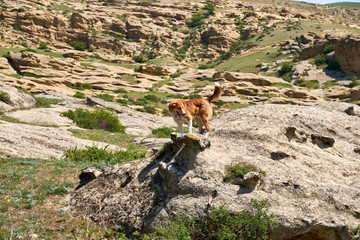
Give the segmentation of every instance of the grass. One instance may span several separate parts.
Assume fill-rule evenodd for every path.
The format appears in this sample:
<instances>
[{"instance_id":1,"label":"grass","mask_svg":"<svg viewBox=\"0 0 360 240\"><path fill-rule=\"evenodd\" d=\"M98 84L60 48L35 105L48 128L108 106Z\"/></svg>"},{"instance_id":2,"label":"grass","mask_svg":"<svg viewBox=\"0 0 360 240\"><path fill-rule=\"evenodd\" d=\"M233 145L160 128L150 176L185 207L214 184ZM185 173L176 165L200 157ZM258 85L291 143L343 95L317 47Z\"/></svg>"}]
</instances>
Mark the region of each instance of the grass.
<instances>
[{"instance_id":1,"label":"grass","mask_svg":"<svg viewBox=\"0 0 360 240\"><path fill-rule=\"evenodd\" d=\"M39 107L45 108L49 108L53 107L50 105L55 105L65 100L61 99L54 99L41 97L37 97L36 100L37 101L36 106Z\"/></svg>"},{"instance_id":2,"label":"grass","mask_svg":"<svg viewBox=\"0 0 360 240\"><path fill-rule=\"evenodd\" d=\"M270 86L284 88L293 88L293 86L291 84L279 82L274 82L270 84Z\"/></svg>"},{"instance_id":3,"label":"grass","mask_svg":"<svg viewBox=\"0 0 360 240\"><path fill-rule=\"evenodd\" d=\"M277 60L281 58L281 54L279 52L277 48L267 48L269 49L259 51L257 52L237 57L232 58L222 63L215 67L215 69L223 71L238 72L240 72L257 73L259 70L257 66L262 63L267 62L272 62Z\"/></svg>"},{"instance_id":4,"label":"grass","mask_svg":"<svg viewBox=\"0 0 360 240\"><path fill-rule=\"evenodd\" d=\"M338 7L353 8L360 8L360 3L356 2L338 2L334 3L330 3L325 5Z\"/></svg>"},{"instance_id":5,"label":"grass","mask_svg":"<svg viewBox=\"0 0 360 240\"><path fill-rule=\"evenodd\" d=\"M20 239L18 238L30 239L30 233L36 233L40 239L70 239L75 237L71 230L76 228L76 239L90 239L90 234L94 238L98 239L107 232L104 227L92 223L88 221L72 217L64 209L68 204L64 197L79 183L78 176L81 169L87 166L97 166L93 163L74 162L67 160L54 160L11 158L0 158L0 239Z\"/></svg>"},{"instance_id":6,"label":"grass","mask_svg":"<svg viewBox=\"0 0 360 240\"><path fill-rule=\"evenodd\" d=\"M56 125L49 125L37 124L25 122L19 120L19 119L9 116L2 114L0 114L0 120L2 120L8 122L20 124L24 124L36 126L51 127L60 127Z\"/></svg>"},{"instance_id":7,"label":"grass","mask_svg":"<svg viewBox=\"0 0 360 240\"><path fill-rule=\"evenodd\" d=\"M338 85L336 80L328 80L330 81L326 81L326 82L322 84L321 88L324 89L334 86Z\"/></svg>"},{"instance_id":8,"label":"grass","mask_svg":"<svg viewBox=\"0 0 360 240\"><path fill-rule=\"evenodd\" d=\"M158 226L153 233L144 236L140 239L146 240L155 239L169 239L173 240L194 239L261 239L265 240L270 239L269 234L276 229L278 225L275 215L268 212L268 200L263 200L259 201L255 199L250 200L251 208L250 206L251 212L245 209L239 212L231 212L224 207L223 205L217 208L213 207L199 213L197 217L190 218L184 213L171 218L168 224L164 226Z\"/></svg>"},{"instance_id":9,"label":"grass","mask_svg":"<svg viewBox=\"0 0 360 240\"><path fill-rule=\"evenodd\" d=\"M309 89L318 89L320 86L319 82L317 81L319 80L305 80L299 79L301 80L297 80L298 86L303 87L305 87Z\"/></svg>"},{"instance_id":10,"label":"grass","mask_svg":"<svg viewBox=\"0 0 360 240\"><path fill-rule=\"evenodd\" d=\"M170 134L173 132L177 132L178 131L177 128L172 127L168 127L164 126L163 127L157 128L152 129L152 133L151 137L162 138L170 138Z\"/></svg>"},{"instance_id":11,"label":"grass","mask_svg":"<svg viewBox=\"0 0 360 240\"><path fill-rule=\"evenodd\" d=\"M125 133L114 132L110 132L102 130L86 130L74 129L70 129L70 130L75 137L89 140L107 143L113 145L120 146L118 147L126 148L130 146L133 146L133 141L137 136L133 135L129 135ZM143 148L137 145L134 145L134 147L138 147L139 150L144 150Z\"/></svg>"},{"instance_id":12,"label":"grass","mask_svg":"<svg viewBox=\"0 0 360 240\"><path fill-rule=\"evenodd\" d=\"M69 118L81 128L94 129L102 129L113 132L117 132L124 133L126 128L120 122L118 116L114 113L104 109L103 108L99 109L95 109L92 111L84 109L78 108L74 110L76 111L71 110L61 113L61 115Z\"/></svg>"},{"instance_id":13,"label":"grass","mask_svg":"<svg viewBox=\"0 0 360 240\"><path fill-rule=\"evenodd\" d=\"M238 164L226 166L225 172L224 181L227 181L233 178L243 178L244 175L250 172L259 172L265 176L266 176L266 172L257 168L257 167L249 163L236 163Z\"/></svg>"},{"instance_id":14,"label":"grass","mask_svg":"<svg viewBox=\"0 0 360 240\"><path fill-rule=\"evenodd\" d=\"M93 162L101 164L105 163L106 164L115 164L129 161L144 157L145 157L146 153L145 151L139 151L131 146L124 150L109 150L107 146L103 148L100 148L94 145L92 146L86 146L85 149L80 149L76 147L71 147L64 152L63 157L67 159L71 159L72 161L79 162Z\"/></svg>"}]
</instances>

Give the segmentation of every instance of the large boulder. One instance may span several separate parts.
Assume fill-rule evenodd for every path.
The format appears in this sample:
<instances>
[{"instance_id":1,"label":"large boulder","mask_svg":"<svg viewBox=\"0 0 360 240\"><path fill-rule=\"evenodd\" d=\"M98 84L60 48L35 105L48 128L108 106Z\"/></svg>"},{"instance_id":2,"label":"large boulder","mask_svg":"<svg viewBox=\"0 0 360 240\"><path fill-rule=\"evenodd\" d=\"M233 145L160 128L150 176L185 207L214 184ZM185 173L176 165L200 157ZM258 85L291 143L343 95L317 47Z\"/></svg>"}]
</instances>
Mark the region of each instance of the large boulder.
<instances>
[{"instance_id":1,"label":"large boulder","mask_svg":"<svg viewBox=\"0 0 360 240\"><path fill-rule=\"evenodd\" d=\"M5 110L9 110L15 108L29 108L35 106L36 102L36 100L32 95L22 92L15 88L6 85L0 84L0 96L1 94L0 103L0 111L1 109Z\"/></svg>"},{"instance_id":2,"label":"large boulder","mask_svg":"<svg viewBox=\"0 0 360 240\"><path fill-rule=\"evenodd\" d=\"M172 143L166 143L161 151L153 157L116 165L107 169L97 178L76 190L71 196L70 205L73 213L100 222L106 220L107 224L121 226L128 231L139 230L148 231L157 224L166 222L169 215L186 212L189 216L196 216L208 207L209 202L213 206L219 206L223 204L232 211L240 211L249 207L250 199L268 199L270 204L269 211L277 216L279 227L272 235L272 239L351 239L359 222L360 216L360 180L357 175L360 170L358 149L360 145L358 137L360 106L343 103L329 103L309 107L265 104L224 113L210 123L212 130L208 139L192 134L172 136ZM266 178L253 172L239 181L224 182L225 167L237 163L249 163L266 172ZM350 116L347 112L350 106L354 108Z\"/></svg>"}]
</instances>

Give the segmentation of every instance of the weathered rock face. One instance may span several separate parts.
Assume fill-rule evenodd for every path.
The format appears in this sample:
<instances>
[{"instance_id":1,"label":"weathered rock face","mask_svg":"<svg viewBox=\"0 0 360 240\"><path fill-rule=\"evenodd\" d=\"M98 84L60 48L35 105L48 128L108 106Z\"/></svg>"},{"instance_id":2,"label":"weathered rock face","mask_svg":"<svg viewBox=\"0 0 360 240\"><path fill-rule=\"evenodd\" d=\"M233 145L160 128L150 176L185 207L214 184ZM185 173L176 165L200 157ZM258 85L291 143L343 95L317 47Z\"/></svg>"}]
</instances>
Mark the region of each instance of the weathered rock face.
<instances>
[{"instance_id":1,"label":"weathered rock face","mask_svg":"<svg viewBox=\"0 0 360 240\"><path fill-rule=\"evenodd\" d=\"M353 36L348 36L350 37L338 39L340 38L332 38L331 40L334 42L335 46L335 58L336 60L339 64L342 70L347 71L353 72L359 74L360 74L360 38L358 35L357 37Z\"/></svg>"},{"instance_id":2,"label":"weathered rock face","mask_svg":"<svg viewBox=\"0 0 360 240\"><path fill-rule=\"evenodd\" d=\"M5 94L2 100L0 100L0 109L9 110L13 108L23 108L32 107L36 104L36 100L32 95L21 92L17 89L6 85L0 84L0 93L5 93Z\"/></svg>"},{"instance_id":3,"label":"weathered rock face","mask_svg":"<svg viewBox=\"0 0 360 240\"><path fill-rule=\"evenodd\" d=\"M182 212L195 216L210 203L215 206L224 204L234 212L248 207L251 198L268 199L270 204L270 211L278 216L279 227L273 235L273 239L350 239L360 219L360 183L357 174L360 169L358 149L360 145L358 135L360 131L359 125L360 107L344 103L330 103L308 107L281 105L262 105L228 112L211 122L210 147L206 139L195 135L173 136L173 143L165 144L160 156L117 165L107 169L96 179L78 189L72 194L70 204L74 214L88 217L96 221L105 221L111 225L123 225L129 230L147 230L156 224L165 222L167 216ZM255 185L236 185L223 181L226 166L234 163L250 163L267 172L266 178L258 177ZM347 114L349 107L353 107L351 115Z\"/></svg>"}]
</instances>

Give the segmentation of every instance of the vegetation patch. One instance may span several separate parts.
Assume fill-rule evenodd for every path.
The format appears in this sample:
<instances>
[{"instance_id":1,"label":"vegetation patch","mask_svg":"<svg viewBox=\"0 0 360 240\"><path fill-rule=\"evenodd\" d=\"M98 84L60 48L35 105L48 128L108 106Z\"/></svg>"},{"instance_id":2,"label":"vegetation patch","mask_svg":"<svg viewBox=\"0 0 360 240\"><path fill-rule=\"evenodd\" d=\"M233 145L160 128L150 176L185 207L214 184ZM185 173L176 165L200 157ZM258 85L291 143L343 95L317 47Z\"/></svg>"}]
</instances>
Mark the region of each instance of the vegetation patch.
<instances>
[{"instance_id":1,"label":"vegetation patch","mask_svg":"<svg viewBox=\"0 0 360 240\"><path fill-rule=\"evenodd\" d=\"M7 103L9 101L9 97L8 93L4 92L5 91L0 91L0 101Z\"/></svg>"},{"instance_id":2,"label":"vegetation patch","mask_svg":"<svg viewBox=\"0 0 360 240\"><path fill-rule=\"evenodd\" d=\"M74 122L80 127L90 129L103 129L107 131L125 133L125 127L120 122L117 115L114 113L104 109L103 108L99 109L95 109L92 111L84 109L78 108L75 111L71 110L61 113L61 115L70 118Z\"/></svg>"},{"instance_id":3,"label":"vegetation patch","mask_svg":"<svg viewBox=\"0 0 360 240\"><path fill-rule=\"evenodd\" d=\"M114 98L114 96L107 94L98 94L100 95L96 95L96 97L108 102L113 102Z\"/></svg>"},{"instance_id":4,"label":"vegetation patch","mask_svg":"<svg viewBox=\"0 0 360 240\"><path fill-rule=\"evenodd\" d=\"M177 130L177 129L173 127L169 127L163 126L164 127L156 128L152 129L152 136L150 137L163 138L170 138L170 136L172 132L176 132Z\"/></svg>"},{"instance_id":5,"label":"vegetation patch","mask_svg":"<svg viewBox=\"0 0 360 240\"><path fill-rule=\"evenodd\" d=\"M46 98L42 97L37 97L36 100L36 106L38 107L45 108L49 108L53 107L50 105L55 105L65 100L61 99Z\"/></svg>"},{"instance_id":6,"label":"vegetation patch","mask_svg":"<svg viewBox=\"0 0 360 240\"><path fill-rule=\"evenodd\" d=\"M338 85L336 80L328 80L330 81L326 81L326 82L322 84L321 88L324 89L334 86Z\"/></svg>"},{"instance_id":7,"label":"vegetation patch","mask_svg":"<svg viewBox=\"0 0 360 240\"><path fill-rule=\"evenodd\" d=\"M291 84L279 82L273 82L269 84L271 85L269 86L284 88L293 88Z\"/></svg>"},{"instance_id":8,"label":"vegetation patch","mask_svg":"<svg viewBox=\"0 0 360 240\"><path fill-rule=\"evenodd\" d=\"M72 96L76 98L85 99L86 97L87 96L83 93L78 91Z\"/></svg>"},{"instance_id":9,"label":"vegetation patch","mask_svg":"<svg viewBox=\"0 0 360 240\"><path fill-rule=\"evenodd\" d=\"M79 41L71 41L70 44L75 50L84 51L88 48L87 44L85 42Z\"/></svg>"},{"instance_id":10,"label":"vegetation patch","mask_svg":"<svg viewBox=\"0 0 360 240\"><path fill-rule=\"evenodd\" d=\"M70 216L65 210L68 204L64 198L66 194L72 191L78 183L78 176L82 168L89 166L96 166L96 163L90 163L76 162L68 160L54 160L11 158L0 158L0 239L31 239L30 233L36 233L39 239L73 239L74 235L71 229L76 229L75 239L99 239L107 232L104 228L91 222Z\"/></svg>"},{"instance_id":11,"label":"vegetation patch","mask_svg":"<svg viewBox=\"0 0 360 240\"><path fill-rule=\"evenodd\" d=\"M296 81L296 84L301 87L305 87L309 89L318 89L320 86L319 82L317 81L319 80L306 80L300 79Z\"/></svg>"},{"instance_id":12,"label":"vegetation patch","mask_svg":"<svg viewBox=\"0 0 360 240\"><path fill-rule=\"evenodd\" d=\"M229 179L236 178L243 178L245 174L249 173L250 172L258 172L266 176L266 172L249 163L235 163L237 164L233 165L226 166L225 173L224 181L228 181Z\"/></svg>"},{"instance_id":13,"label":"vegetation patch","mask_svg":"<svg viewBox=\"0 0 360 240\"><path fill-rule=\"evenodd\" d=\"M143 236L143 240L158 239L173 239L171 240L196 239L202 240L209 239L264 239L262 240L270 239L269 234L276 229L278 225L275 215L268 212L268 200L263 200L259 201L255 199L250 200L251 205L250 209L235 213L228 211L223 205L217 208L212 207L199 216L191 218L186 216L186 214L181 214L170 219L169 223L164 226L158 226L152 234Z\"/></svg>"},{"instance_id":14,"label":"vegetation patch","mask_svg":"<svg viewBox=\"0 0 360 240\"><path fill-rule=\"evenodd\" d=\"M81 162L94 162L99 163L114 164L134 160L140 158L145 157L146 153L135 149L130 147L126 150L121 150L117 151L109 150L107 146L103 148L100 148L94 145L95 146L86 146L85 149L80 149L76 147L71 147L64 152L63 157L67 159L71 159L72 161Z\"/></svg>"}]
</instances>

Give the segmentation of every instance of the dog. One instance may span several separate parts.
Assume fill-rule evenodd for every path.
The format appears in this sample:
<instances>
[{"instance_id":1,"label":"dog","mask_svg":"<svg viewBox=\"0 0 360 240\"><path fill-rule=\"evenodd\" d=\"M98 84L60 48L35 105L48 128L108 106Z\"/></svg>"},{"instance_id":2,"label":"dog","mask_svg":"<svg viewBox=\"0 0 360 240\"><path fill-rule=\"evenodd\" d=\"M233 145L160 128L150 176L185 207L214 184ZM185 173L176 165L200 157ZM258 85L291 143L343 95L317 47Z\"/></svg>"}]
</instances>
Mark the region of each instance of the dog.
<instances>
[{"instance_id":1,"label":"dog","mask_svg":"<svg viewBox=\"0 0 360 240\"><path fill-rule=\"evenodd\" d=\"M188 100L180 99L175 100L169 103L168 107L171 114L174 120L177 124L180 132L182 135L183 131L182 124L187 123L189 129L189 133L192 133L192 120L195 120L199 127L199 133L202 134L203 132L202 124L205 124L205 134L206 139L210 131L210 126L209 128L208 120L212 115L212 108L210 104L212 101L220 99L222 91L220 84L216 82L215 85L215 89L213 95L206 99L192 99Z\"/></svg>"}]
</instances>

